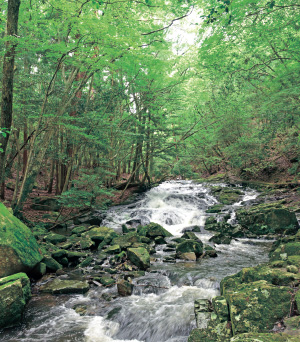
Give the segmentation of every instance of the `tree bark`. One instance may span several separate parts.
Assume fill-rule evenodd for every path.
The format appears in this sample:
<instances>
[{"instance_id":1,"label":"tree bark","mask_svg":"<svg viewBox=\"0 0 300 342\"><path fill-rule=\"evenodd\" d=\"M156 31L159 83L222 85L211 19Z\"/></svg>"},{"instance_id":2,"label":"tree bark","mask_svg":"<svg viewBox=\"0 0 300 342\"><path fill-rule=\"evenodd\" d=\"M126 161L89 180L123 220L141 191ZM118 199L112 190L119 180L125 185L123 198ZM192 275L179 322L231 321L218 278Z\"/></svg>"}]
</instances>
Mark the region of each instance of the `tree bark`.
<instances>
[{"instance_id":1,"label":"tree bark","mask_svg":"<svg viewBox=\"0 0 300 342\"><path fill-rule=\"evenodd\" d=\"M3 65L2 91L1 112L0 125L0 129L4 129L8 132L10 131L12 122L13 88L14 67L15 53L16 43L8 41L6 43L6 52L4 56ZM7 23L7 30L6 35L9 37L17 37L18 27L18 18L19 14L20 0L8 0ZM5 167L5 158L8 140L9 138L9 133L5 134L7 135L0 134L0 144L2 151L0 151L0 183L2 187L1 198L4 199L4 189Z\"/></svg>"}]
</instances>

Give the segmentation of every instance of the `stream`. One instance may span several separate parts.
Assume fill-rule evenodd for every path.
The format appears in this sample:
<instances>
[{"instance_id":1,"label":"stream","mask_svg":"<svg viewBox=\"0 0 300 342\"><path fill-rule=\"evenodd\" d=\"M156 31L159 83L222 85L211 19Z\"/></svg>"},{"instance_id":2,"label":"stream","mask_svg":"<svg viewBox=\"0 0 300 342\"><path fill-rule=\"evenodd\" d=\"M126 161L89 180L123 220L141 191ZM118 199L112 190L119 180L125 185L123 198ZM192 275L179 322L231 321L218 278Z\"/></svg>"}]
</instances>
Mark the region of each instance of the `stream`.
<instances>
[{"instance_id":1,"label":"stream","mask_svg":"<svg viewBox=\"0 0 300 342\"><path fill-rule=\"evenodd\" d=\"M194 300L201 298L210 299L219 294L219 284L221 279L246 267L253 266L268 260L268 252L271 242L266 239L244 239L232 240L231 245L215 245L218 254L217 258L202 259L196 262L186 262L178 260L174 263L166 262L166 258L175 251L165 251L166 245L161 245L157 251L149 273L142 277L134 279L134 293L129 297L116 297L116 288L92 287L86 295L34 295L25 313L24 323L16 328L5 330L0 337L0 341L11 342L19 341L26 342L44 341L59 342L77 341L84 342L185 342L192 329L196 327L194 312ZM199 184L188 181L170 181L161 184L142 195L135 203L114 207L108 210L103 224L120 231L121 225L129 221L133 224L155 222L160 224L175 236L181 236L184 230L189 230L194 226L200 226L201 232L196 233L203 243L214 245L207 241L213 234L203 229L207 215L216 215L220 221L225 215L228 221L234 224L236 208L255 201L258 193L253 189L238 188L244 193L241 201L229 206L225 206L220 214L205 214L206 209L219 202L211 194L210 189L211 185L226 186L225 184ZM94 272L90 266L83 270L70 270L68 274L60 277L79 277ZM86 315L81 316L73 309L82 305L86 310Z\"/></svg>"}]
</instances>

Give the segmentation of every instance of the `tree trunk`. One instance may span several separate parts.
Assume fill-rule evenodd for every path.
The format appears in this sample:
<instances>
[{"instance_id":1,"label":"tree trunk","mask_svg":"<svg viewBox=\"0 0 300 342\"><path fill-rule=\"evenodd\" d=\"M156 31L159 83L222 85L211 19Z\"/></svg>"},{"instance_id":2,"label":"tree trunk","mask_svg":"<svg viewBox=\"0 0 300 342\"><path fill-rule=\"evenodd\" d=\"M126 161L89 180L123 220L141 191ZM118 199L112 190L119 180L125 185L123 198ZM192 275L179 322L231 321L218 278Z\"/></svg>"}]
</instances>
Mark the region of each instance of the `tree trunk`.
<instances>
[{"instance_id":1,"label":"tree trunk","mask_svg":"<svg viewBox=\"0 0 300 342\"><path fill-rule=\"evenodd\" d=\"M6 52L4 56L3 65L2 90L1 112L0 125L1 130L5 129L7 132L11 129L12 117L13 93L14 62L15 56L15 52L16 44L12 42L6 41ZM18 18L19 14L20 0L8 0L7 23L7 33L6 33L8 37L16 37L18 30ZM0 183L2 187L1 198L4 199L5 158L6 150L9 137L9 133L5 134L0 134L0 144L1 148L0 153Z\"/></svg>"}]
</instances>

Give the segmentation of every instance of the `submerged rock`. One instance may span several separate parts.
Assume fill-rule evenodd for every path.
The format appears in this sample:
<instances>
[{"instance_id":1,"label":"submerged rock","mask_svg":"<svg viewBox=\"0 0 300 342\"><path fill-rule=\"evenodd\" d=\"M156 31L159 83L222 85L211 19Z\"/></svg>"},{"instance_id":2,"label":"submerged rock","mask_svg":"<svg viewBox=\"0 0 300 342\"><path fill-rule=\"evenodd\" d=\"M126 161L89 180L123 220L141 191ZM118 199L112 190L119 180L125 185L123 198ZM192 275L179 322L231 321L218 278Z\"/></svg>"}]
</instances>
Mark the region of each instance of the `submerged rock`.
<instances>
[{"instance_id":1,"label":"submerged rock","mask_svg":"<svg viewBox=\"0 0 300 342\"><path fill-rule=\"evenodd\" d=\"M22 272L29 273L42 259L42 255L35 238L29 228L13 215L11 213L1 202L0 205L0 277L8 276L15 273Z\"/></svg>"},{"instance_id":2,"label":"submerged rock","mask_svg":"<svg viewBox=\"0 0 300 342\"><path fill-rule=\"evenodd\" d=\"M27 302L31 298L30 283L29 279L26 274L22 273L18 273L13 275L0 279L0 329L6 327L17 325L21 320L24 309Z\"/></svg>"}]
</instances>

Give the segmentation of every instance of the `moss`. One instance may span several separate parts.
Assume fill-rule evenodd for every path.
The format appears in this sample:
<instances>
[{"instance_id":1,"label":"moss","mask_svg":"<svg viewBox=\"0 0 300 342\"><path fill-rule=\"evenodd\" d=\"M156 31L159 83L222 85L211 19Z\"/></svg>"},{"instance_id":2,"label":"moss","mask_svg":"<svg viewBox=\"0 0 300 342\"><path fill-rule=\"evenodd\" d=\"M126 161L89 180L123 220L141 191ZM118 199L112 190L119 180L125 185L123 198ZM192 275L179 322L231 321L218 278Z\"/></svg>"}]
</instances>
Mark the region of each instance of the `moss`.
<instances>
[{"instance_id":1,"label":"moss","mask_svg":"<svg viewBox=\"0 0 300 342\"><path fill-rule=\"evenodd\" d=\"M180 254L192 252L195 253L196 257L200 257L200 256L203 252L203 244L200 240L194 241L196 240L185 240L177 245L176 248L176 255L179 257L182 255Z\"/></svg>"},{"instance_id":2,"label":"moss","mask_svg":"<svg viewBox=\"0 0 300 342\"><path fill-rule=\"evenodd\" d=\"M89 285L87 281L69 280L62 280L57 278L53 280L42 286L41 285L40 291L45 293L58 294L85 293L89 290Z\"/></svg>"},{"instance_id":3,"label":"moss","mask_svg":"<svg viewBox=\"0 0 300 342\"><path fill-rule=\"evenodd\" d=\"M36 240L28 227L10 213L8 209L0 202L0 277L23 271L27 272L42 260L42 255Z\"/></svg>"},{"instance_id":4,"label":"moss","mask_svg":"<svg viewBox=\"0 0 300 342\"><path fill-rule=\"evenodd\" d=\"M234 337L229 341L231 342L299 342L299 338L280 333L248 333L244 334L241 334Z\"/></svg>"},{"instance_id":5,"label":"moss","mask_svg":"<svg viewBox=\"0 0 300 342\"><path fill-rule=\"evenodd\" d=\"M148 237L149 238L154 240L156 236L157 237L159 236L164 237L171 237L173 236L170 232L165 229L160 225L156 223L151 222L151 223L147 225L142 227L138 227L137 231L139 235Z\"/></svg>"},{"instance_id":6,"label":"moss","mask_svg":"<svg viewBox=\"0 0 300 342\"><path fill-rule=\"evenodd\" d=\"M145 248L139 247L137 248L130 248L127 250L127 254L130 261L141 270L147 270L150 266L150 256L148 252Z\"/></svg>"}]
</instances>

